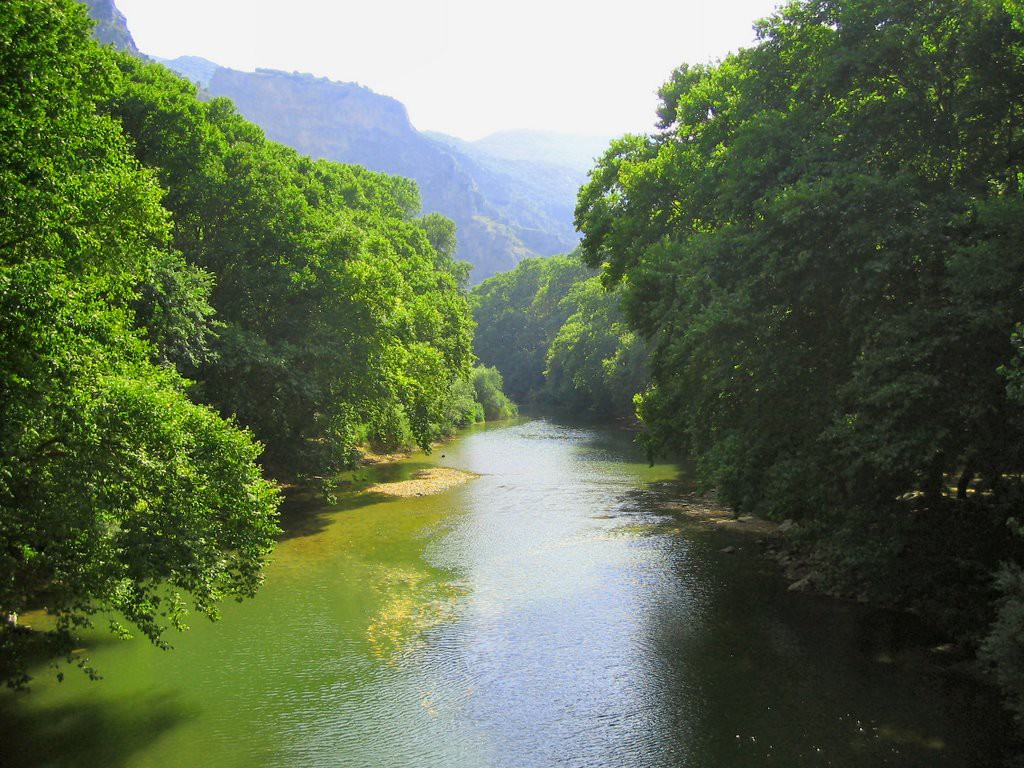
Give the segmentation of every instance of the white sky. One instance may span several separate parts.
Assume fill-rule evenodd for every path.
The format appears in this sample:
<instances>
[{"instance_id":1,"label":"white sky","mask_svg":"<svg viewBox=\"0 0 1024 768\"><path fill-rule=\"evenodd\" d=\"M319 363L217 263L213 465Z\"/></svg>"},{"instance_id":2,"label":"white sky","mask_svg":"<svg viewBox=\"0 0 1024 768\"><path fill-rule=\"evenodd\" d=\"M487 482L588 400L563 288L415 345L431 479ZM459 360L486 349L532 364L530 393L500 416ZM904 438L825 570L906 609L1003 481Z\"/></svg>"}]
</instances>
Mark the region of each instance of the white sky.
<instances>
[{"instance_id":1,"label":"white sky","mask_svg":"<svg viewBox=\"0 0 1024 768\"><path fill-rule=\"evenodd\" d=\"M502 0L116 0L141 51L164 58L195 54L234 69L252 70L258 67L305 72L360 84L404 102L415 126L472 140L501 129L526 128L605 136L651 131L655 121L656 91L678 64L712 61L753 42L752 22L773 12L779 0Z\"/></svg>"}]
</instances>

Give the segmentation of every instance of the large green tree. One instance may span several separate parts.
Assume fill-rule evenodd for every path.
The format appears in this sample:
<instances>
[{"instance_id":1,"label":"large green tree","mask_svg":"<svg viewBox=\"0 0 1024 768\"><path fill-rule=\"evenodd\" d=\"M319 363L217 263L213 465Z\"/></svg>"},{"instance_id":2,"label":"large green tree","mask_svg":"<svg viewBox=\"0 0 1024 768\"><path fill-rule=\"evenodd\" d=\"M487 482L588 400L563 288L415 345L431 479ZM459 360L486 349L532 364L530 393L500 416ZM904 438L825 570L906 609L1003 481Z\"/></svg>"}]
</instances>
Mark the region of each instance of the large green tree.
<instances>
[{"instance_id":1,"label":"large green tree","mask_svg":"<svg viewBox=\"0 0 1024 768\"><path fill-rule=\"evenodd\" d=\"M267 446L266 461L274 472L288 476L325 474L354 460L357 446L367 440L393 445L415 442L425 447L451 427L449 401L468 381L471 362L472 321L464 292L466 266L453 261L455 234L452 222L433 214L418 220L419 194L413 181L312 159L265 139L260 130L240 117L226 99L200 101L193 86L159 66L116 55L120 73L105 106L133 140L135 154L169 190L165 202L173 217L173 242L190 262L216 277L211 300L222 327L212 345L215 355L187 369L200 382L193 394L249 427Z\"/></svg>"},{"instance_id":2,"label":"large green tree","mask_svg":"<svg viewBox=\"0 0 1024 768\"><path fill-rule=\"evenodd\" d=\"M1021 34L998 1L809 0L790 3L759 26L759 44L714 66L680 67L663 87L657 134L623 137L605 156L580 194L577 212L585 260L622 287L629 323L653 346L652 386L640 405L652 450L691 455L705 481L737 508L804 520L831 536L835 564L857 584L909 602L938 601L932 608L962 617L984 602L963 599L963 590L986 590L995 560L1016 555L1005 522L1020 497L1024 416L1019 402L1009 398L999 368L1013 358L1012 329L1024 316L1021 191L1024 72L1020 66Z\"/></svg>"},{"instance_id":3,"label":"large green tree","mask_svg":"<svg viewBox=\"0 0 1024 768\"><path fill-rule=\"evenodd\" d=\"M0 639L0 676L13 683L25 679L25 649L42 637L51 652L69 650L73 630L103 611L120 630L133 625L158 644L167 625L179 623L189 606L213 616L220 597L251 595L259 583L261 565L276 534L277 491L263 479L255 462L260 450L251 437L186 397L186 384L169 361L202 358L208 338L209 276L185 264L169 244L169 221L156 180L134 160L116 122L97 112L97 102L115 75L91 40L84 8L69 0L9 0L0 14L0 491ZM30 632L16 623L19 613L43 607L54 620L47 634Z\"/></svg>"},{"instance_id":4,"label":"large green tree","mask_svg":"<svg viewBox=\"0 0 1024 768\"><path fill-rule=\"evenodd\" d=\"M574 284L562 302L571 312L549 341L546 354L545 381L540 395L545 401L571 412L633 417L635 409L634 399L647 388L647 346L624 324L618 292L606 290L598 276L591 276Z\"/></svg>"}]
</instances>

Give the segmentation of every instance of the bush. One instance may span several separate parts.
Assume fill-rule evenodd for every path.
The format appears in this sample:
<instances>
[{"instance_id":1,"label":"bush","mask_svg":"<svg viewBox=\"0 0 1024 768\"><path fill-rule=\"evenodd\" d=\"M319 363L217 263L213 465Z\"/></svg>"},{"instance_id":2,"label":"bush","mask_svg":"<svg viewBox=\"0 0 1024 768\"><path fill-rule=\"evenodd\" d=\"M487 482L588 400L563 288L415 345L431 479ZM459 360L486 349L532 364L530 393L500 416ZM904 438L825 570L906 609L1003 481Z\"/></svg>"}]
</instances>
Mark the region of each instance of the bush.
<instances>
[{"instance_id":1,"label":"bush","mask_svg":"<svg viewBox=\"0 0 1024 768\"><path fill-rule=\"evenodd\" d=\"M1024 717L1024 572L1017 565L1004 565L997 575L996 582L1002 595L996 620L981 647L981 657L994 665L998 683L1007 694L1010 704L1020 717Z\"/></svg>"},{"instance_id":2,"label":"bush","mask_svg":"<svg viewBox=\"0 0 1024 768\"><path fill-rule=\"evenodd\" d=\"M474 382L468 379L457 379L452 385L445 420L445 431L451 433L460 428L484 421L485 417L483 406L478 402Z\"/></svg>"},{"instance_id":3,"label":"bush","mask_svg":"<svg viewBox=\"0 0 1024 768\"><path fill-rule=\"evenodd\" d=\"M473 383L476 393L476 398L483 409L484 417L486 421L502 420L514 417L518 414L518 407L503 393L503 380L498 368L479 366L473 370Z\"/></svg>"}]
</instances>

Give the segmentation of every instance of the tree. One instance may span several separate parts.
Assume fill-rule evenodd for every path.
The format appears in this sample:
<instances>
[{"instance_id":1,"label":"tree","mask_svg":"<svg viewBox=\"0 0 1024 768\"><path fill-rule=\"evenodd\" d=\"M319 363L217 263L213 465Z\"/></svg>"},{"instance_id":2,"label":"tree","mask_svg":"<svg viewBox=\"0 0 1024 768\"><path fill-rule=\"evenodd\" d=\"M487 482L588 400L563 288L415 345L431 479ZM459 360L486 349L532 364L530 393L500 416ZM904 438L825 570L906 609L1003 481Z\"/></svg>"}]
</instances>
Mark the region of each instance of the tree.
<instances>
[{"instance_id":1,"label":"tree","mask_svg":"<svg viewBox=\"0 0 1024 768\"><path fill-rule=\"evenodd\" d=\"M905 604L928 602L933 614L961 627L984 620L955 606L983 606L992 567L1016 548L1004 524L1022 466L1024 412L1007 394L997 370L1014 356L1009 334L1024 314L1024 261L1017 247L1021 218L1021 34L998 3L945 0L936 3L810 0L790 3L759 26L759 44L712 67L680 67L661 91L660 132L616 141L580 194L577 211L584 260L621 288L629 324L652 346L652 386L639 402L651 452L690 455L704 481L737 509L800 519L818 529L838 571L859 590L881 592Z\"/></svg>"},{"instance_id":2,"label":"tree","mask_svg":"<svg viewBox=\"0 0 1024 768\"><path fill-rule=\"evenodd\" d=\"M518 412L517 407L507 397L503 391L503 382L501 374L496 368L480 366L474 370L473 383L476 393L476 398L482 408L485 421L499 421L515 417Z\"/></svg>"},{"instance_id":3,"label":"tree","mask_svg":"<svg viewBox=\"0 0 1024 768\"><path fill-rule=\"evenodd\" d=\"M186 371L199 381L192 394L251 429L267 446L265 465L281 477L322 476L354 462L358 445L368 440L391 447L415 443L425 448L452 427L447 398L459 382L467 383L471 364L472 323L464 290L468 267L453 260L455 225L434 213L418 219L419 193L413 181L303 157L287 147L267 141L259 129L242 119L224 98L200 103L193 86L159 66L113 55L119 73L105 107L133 139L137 159L153 168L169 191L166 203L173 217L173 242L192 264L215 277L211 301L223 326L211 346L214 354Z\"/></svg>"},{"instance_id":4,"label":"tree","mask_svg":"<svg viewBox=\"0 0 1024 768\"><path fill-rule=\"evenodd\" d=\"M501 370L509 395L521 402L535 402L582 414L596 413L619 416L633 416L633 397L647 385L646 346L623 323L619 291L606 291L593 271L583 266L576 255L523 260L514 271L489 278L473 291L474 314L477 321L476 352L483 363Z\"/></svg>"},{"instance_id":5,"label":"tree","mask_svg":"<svg viewBox=\"0 0 1024 768\"><path fill-rule=\"evenodd\" d=\"M84 8L69 0L11 0L0 17L0 159L0 254L0 615L0 676L10 683L25 682L26 649L41 639L51 653L71 649L73 631L99 612L114 612L160 645L166 625L180 625L189 597L196 610L215 617L219 598L250 596L259 583L261 565L276 535L277 490L262 478L255 462L260 449L251 437L185 397L186 381L159 360L199 354L207 332L209 282L203 274L187 267L168 245L168 219L156 181L134 161L116 123L96 112L96 101L112 74L89 35ZM19 613L43 607L55 618L55 628L43 636L15 624ZM149 332L138 324L143 317L153 323ZM155 276L149 295L142 287Z\"/></svg>"},{"instance_id":6,"label":"tree","mask_svg":"<svg viewBox=\"0 0 1024 768\"><path fill-rule=\"evenodd\" d=\"M574 309L550 340L547 350L543 396L549 402L577 413L590 413L633 417L634 397L645 389L647 381L647 349L636 334L624 326L618 292L606 290L596 275L575 284L563 300L566 305Z\"/></svg>"}]
</instances>

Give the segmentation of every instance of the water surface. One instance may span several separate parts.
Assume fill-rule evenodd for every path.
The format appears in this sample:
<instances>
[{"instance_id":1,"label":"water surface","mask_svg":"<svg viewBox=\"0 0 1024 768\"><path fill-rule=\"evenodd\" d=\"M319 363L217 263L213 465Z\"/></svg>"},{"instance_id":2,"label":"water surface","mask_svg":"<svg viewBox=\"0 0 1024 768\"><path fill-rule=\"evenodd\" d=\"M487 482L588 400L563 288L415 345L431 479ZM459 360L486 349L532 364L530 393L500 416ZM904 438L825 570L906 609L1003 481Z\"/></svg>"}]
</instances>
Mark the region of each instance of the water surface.
<instances>
[{"instance_id":1,"label":"water surface","mask_svg":"<svg viewBox=\"0 0 1024 768\"><path fill-rule=\"evenodd\" d=\"M336 507L292 510L285 518L287 529L256 600L226 605L217 625L198 618L170 652L98 635L88 638L86 652L105 679L93 683L71 668L61 684L43 667L29 694L0 696L0 764L7 766L603 766L712 768L716 766L981 766L991 764L997 721L983 693L945 673L924 651L907 646L901 626L859 607L788 592L749 539L667 514L658 507L675 467L646 465L627 433L534 420L476 429L437 451L385 471L399 477L433 463L467 469L481 477L440 496L393 500L378 496L347 496ZM719 551L729 543L741 548L734 556Z\"/></svg>"}]
</instances>

